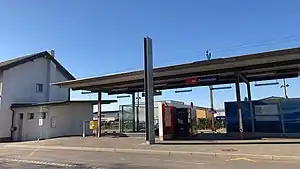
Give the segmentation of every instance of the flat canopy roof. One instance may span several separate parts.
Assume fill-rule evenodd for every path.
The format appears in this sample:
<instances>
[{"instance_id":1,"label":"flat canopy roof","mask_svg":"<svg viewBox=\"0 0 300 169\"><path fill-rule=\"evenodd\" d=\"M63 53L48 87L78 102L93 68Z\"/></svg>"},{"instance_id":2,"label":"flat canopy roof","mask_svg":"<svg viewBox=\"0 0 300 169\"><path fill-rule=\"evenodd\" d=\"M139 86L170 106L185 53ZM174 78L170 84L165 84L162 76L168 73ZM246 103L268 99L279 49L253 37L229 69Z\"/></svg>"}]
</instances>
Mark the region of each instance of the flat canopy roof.
<instances>
[{"instance_id":1,"label":"flat canopy roof","mask_svg":"<svg viewBox=\"0 0 300 169\"><path fill-rule=\"evenodd\" d=\"M298 77L300 65L300 47L294 48L246 55L208 60L170 66L157 68L153 69L154 85L154 89L158 90L178 88L200 86L215 85L222 84L235 83L236 79L236 73L238 72L242 74L249 82L267 80ZM85 90L95 92L105 92L111 94L115 94L137 92L143 91L144 79L144 70L139 70L137 71L129 72L82 79L54 83L52 84L64 87L71 88L74 90Z\"/></svg>"}]
</instances>

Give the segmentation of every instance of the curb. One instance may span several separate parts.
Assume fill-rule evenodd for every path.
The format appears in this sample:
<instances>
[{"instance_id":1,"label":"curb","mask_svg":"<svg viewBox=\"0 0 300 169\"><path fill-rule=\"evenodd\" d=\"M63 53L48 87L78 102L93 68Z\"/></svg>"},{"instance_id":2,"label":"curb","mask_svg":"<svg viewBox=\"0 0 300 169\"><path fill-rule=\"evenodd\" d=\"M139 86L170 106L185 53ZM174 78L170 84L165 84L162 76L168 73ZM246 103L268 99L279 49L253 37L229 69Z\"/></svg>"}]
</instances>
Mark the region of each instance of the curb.
<instances>
[{"instance_id":1,"label":"curb","mask_svg":"<svg viewBox=\"0 0 300 169\"><path fill-rule=\"evenodd\" d=\"M143 149L131 149L111 148L101 148L81 147L75 147L55 146L43 146L23 145L5 145L2 147L7 148L18 148L37 149L58 150L63 150L84 151L105 152L131 153L144 153L159 154L163 154L171 156L172 155L208 155L216 157L220 157L224 156L232 158L243 157L253 158L257 159L276 160L300 160L300 156L284 156L272 155L252 154L228 153L207 152L201 152L183 151L163 150Z\"/></svg>"}]
</instances>

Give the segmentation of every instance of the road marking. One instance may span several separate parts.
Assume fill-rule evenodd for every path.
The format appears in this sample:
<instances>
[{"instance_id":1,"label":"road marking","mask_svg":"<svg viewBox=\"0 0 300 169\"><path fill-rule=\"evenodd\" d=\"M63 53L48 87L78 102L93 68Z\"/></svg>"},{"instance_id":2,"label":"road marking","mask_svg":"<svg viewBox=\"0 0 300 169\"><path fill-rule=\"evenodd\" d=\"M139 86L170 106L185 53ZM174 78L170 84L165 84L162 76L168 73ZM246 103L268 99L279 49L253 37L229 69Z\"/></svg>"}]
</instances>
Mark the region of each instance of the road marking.
<instances>
[{"instance_id":1,"label":"road marking","mask_svg":"<svg viewBox=\"0 0 300 169\"><path fill-rule=\"evenodd\" d=\"M35 149L29 154L28 155L30 156L35 155L33 154L39 150L37 147L36 149Z\"/></svg>"},{"instance_id":2,"label":"road marking","mask_svg":"<svg viewBox=\"0 0 300 169\"><path fill-rule=\"evenodd\" d=\"M34 155L39 149L40 148L36 148L28 155L30 156ZM45 144L45 142L44 142L40 145L44 146Z\"/></svg>"},{"instance_id":3,"label":"road marking","mask_svg":"<svg viewBox=\"0 0 300 169\"><path fill-rule=\"evenodd\" d=\"M225 161L238 161L242 160L251 162L255 162L257 161L247 158L232 158L234 159L229 159Z\"/></svg>"},{"instance_id":4,"label":"road marking","mask_svg":"<svg viewBox=\"0 0 300 169\"><path fill-rule=\"evenodd\" d=\"M44 161L28 160L16 159L0 158L0 160L12 162L25 163L31 164L46 165L51 166L64 167L73 168L77 168L80 166L71 164L60 163L48 162Z\"/></svg>"}]
</instances>

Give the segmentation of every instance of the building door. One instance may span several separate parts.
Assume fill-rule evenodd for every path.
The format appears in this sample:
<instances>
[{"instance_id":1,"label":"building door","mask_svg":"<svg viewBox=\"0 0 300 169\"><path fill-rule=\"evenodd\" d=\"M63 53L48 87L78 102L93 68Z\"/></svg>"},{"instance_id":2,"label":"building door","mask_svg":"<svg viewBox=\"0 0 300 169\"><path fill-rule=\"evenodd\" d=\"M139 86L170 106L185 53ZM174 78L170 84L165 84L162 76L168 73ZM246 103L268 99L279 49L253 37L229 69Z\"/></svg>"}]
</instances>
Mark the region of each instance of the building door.
<instances>
[{"instance_id":1,"label":"building door","mask_svg":"<svg viewBox=\"0 0 300 169\"><path fill-rule=\"evenodd\" d=\"M18 130L18 134L17 139L18 141L22 141L22 135L23 121L23 115L24 117L23 113L20 113L18 119L18 127L16 128L18 128L17 132Z\"/></svg>"},{"instance_id":2,"label":"building door","mask_svg":"<svg viewBox=\"0 0 300 169\"><path fill-rule=\"evenodd\" d=\"M175 137L185 137L189 136L189 131L188 114L188 109L186 108L178 108L176 109L176 113L175 130Z\"/></svg>"}]
</instances>

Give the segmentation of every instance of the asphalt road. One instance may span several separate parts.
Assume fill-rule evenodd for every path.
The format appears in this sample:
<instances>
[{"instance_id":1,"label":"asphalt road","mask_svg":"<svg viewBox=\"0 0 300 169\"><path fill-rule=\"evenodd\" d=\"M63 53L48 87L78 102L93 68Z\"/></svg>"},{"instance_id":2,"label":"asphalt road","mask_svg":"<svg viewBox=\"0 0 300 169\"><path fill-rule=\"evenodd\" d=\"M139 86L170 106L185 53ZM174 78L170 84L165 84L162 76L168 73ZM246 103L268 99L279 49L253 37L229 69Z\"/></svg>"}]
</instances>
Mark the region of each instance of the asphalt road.
<instances>
[{"instance_id":1,"label":"asphalt road","mask_svg":"<svg viewBox=\"0 0 300 169\"><path fill-rule=\"evenodd\" d=\"M72 151L28 149L22 149L0 148L0 169L6 169L10 168L19 169L31 169L46 168L50 169L65 168L99 169L135 169L139 168L152 169L186 168L207 169L238 169L242 168L249 169L257 168L272 169L298 169L300 162L294 161L282 161L262 160L243 158L218 157L208 156L197 156L175 155L167 156L169 155L147 154L125 153L103 152Z\"/></svg>"}]
</instances>

